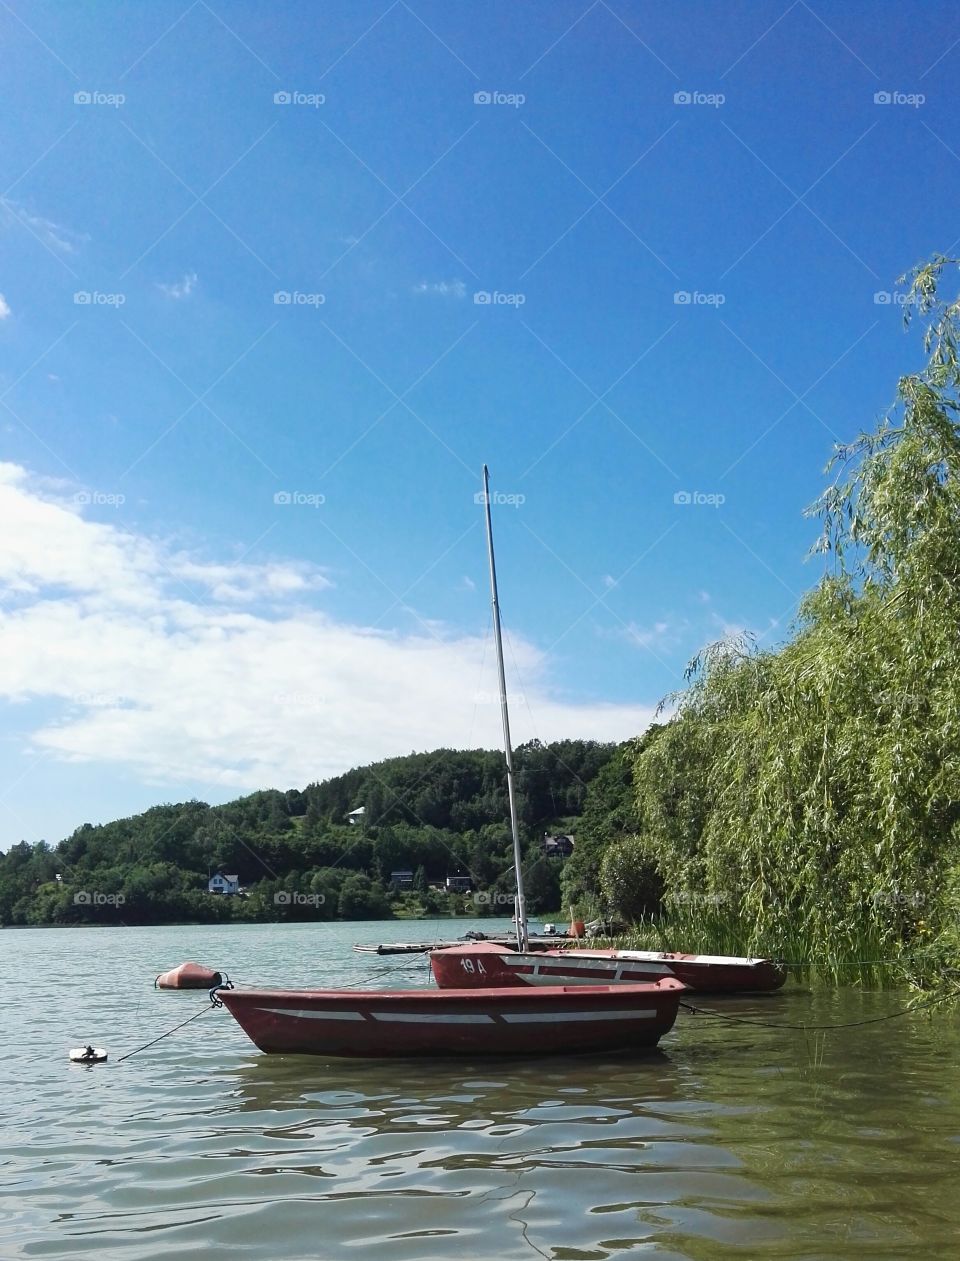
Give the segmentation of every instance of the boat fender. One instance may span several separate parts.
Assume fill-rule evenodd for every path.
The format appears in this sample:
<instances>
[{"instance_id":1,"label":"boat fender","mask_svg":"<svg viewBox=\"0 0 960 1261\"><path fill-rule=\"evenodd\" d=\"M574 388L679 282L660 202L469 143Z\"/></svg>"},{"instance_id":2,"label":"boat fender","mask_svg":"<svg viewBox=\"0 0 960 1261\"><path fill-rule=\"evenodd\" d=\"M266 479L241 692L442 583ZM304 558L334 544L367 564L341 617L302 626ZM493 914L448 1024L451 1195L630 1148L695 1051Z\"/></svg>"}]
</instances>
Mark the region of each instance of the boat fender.
<instances>
[{"instance_id":1,"label":"boat fender","mask_svg":"<svg viewBox=\"0 0 960 1261\"><path fill-rule=\"evenodd\" d=\"M91 1045L85 1047L73 1048L69 1050L69 1058L71 1062L87 1064L91 1064L105 1062L108 1057L107 1051L102 1048L96 1048Z\"/></svg>"},{"instance_id":2,"label":"boat fender","mask_svg":"<svg viewBox=\"0 0 960 1261\"><path fill-rule=\"evenodd\" d=\"M155 988L172 989L207 989L222 984L224 977L220 972L191 961L186 962L171 970L160 974L155 979L154 984Z\"/></svg>"}]
</instances>

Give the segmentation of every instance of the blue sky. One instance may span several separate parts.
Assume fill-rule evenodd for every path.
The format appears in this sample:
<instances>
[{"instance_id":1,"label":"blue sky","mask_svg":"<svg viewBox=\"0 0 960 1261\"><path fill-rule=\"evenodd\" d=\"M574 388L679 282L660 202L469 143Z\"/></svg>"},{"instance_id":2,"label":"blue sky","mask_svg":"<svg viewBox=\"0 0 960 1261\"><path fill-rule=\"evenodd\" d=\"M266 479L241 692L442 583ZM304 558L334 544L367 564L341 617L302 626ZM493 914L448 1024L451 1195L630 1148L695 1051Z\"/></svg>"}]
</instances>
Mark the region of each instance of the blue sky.
<instances>
[{"instance_id":1,"label":"blue sky","mask_svg":"<svg viewBox=\"0 0 960 1261\"><path fill-rule=\"evenodd\" d=\"M190 795L217 802L257 787L299 785L369 759L442 745L498 742L478 478L490 463L517 736L623 738L641 728L702 644L743 627L776 644L820 566L804 558L816 532L802 510L818 493L832 445L872 425L919 354L889 295L899 274L934 251L956 250L960 141L951 89L960 65L960 30L953 5L758 3L481 3L172 3L78 6L16 0L0 8L5 53L0 348L3 538L0 548L0 843L62 836L77 826Z\"/></svg>"}]
</instances>

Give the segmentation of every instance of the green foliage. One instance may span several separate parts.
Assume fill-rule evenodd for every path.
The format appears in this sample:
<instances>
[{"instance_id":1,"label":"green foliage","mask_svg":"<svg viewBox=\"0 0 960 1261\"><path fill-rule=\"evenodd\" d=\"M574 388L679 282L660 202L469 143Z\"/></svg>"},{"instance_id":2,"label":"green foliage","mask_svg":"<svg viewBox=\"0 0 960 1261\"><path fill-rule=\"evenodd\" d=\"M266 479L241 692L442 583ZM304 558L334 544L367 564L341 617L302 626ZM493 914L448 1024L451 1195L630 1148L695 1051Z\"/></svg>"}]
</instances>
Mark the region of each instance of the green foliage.
<instances>
[{"instance_id":1,"label":"green foliage","mask_svg":"<svg viewBox=\"0 0 960 1261\"><path fill-rule=\"evenodd\" d=\"M833 558L833 566L803 603L793 638L777 651L760 651L743 639L715 645L693 661L674 716L655 742L635 755L633 771L645 846L656 858L672 907L715 906L740 927L744 948L781 951L835 969L869 948L880 958L909 956L918 975L930 975L931 946L956 941L960 823L960 436L957 421L960 367L957 357L958 303L943 304L936 294L947 260L940 258L913 273L915 308L928 318L925 367L899 381L897 402L876 430L836 453L837 477L813 508L824 524L819 548Z\"/></svg>"},{"instance_id":2,"label":"green foliage","mask_svg":"<svg viewBox=\"0 0 960 1261\"><path fill-rule=\"evenodd\" d=\"M564 909L575 906L583 916L590 918L604 914L600 888L600 867L608 845L638 834L641 828L633 776L633 763L637 752L649 747L665 729L654 723L639 740L621 745L589 784L584 800L583 811L576 828L576 844L572 857L563 865L561 879L561 896Z\"/></svg>"},{"instance_id":3,"label":"green foliage","mask_svg":"<svg viewBox=\"0 0 960 1261\"><path fill-rule=\"evenodd\" d=\"M438 750L363 767L301 791L262 791L216 808L199 801L154 807L143 814L96 827L84 824L58 846L15 844L0 859L0 924L142 923L376 918L390 915L395 904L406 914L456 914L468 909L463 899L432 889L452 874L470 875L475 889L512 890L512 849L502 753L491 751ZM518 800L530 873L532 914L559 906L559 864L542 862L539 847L541 833L578 816L592 781L613 755L615 746L586 741L563 741L545 746L535 741L516 749ZM213 896L207 892L208 876L218 870L238 874L244 896ZM389 885L392 870L415 872L415 893L400 902ZM363 825L349 826L345 815L362 803L367 808ZM490 913L502 913L503 903L489 902Z\"/></svg>"},{"instance_id":4,"label":"green foliage","mask_svg":"<svg viewBox=\"0 0 960 1261\"><path fill-rule=\"evenodd\" d=\"M632 922L659 911L663 890L663 882L651 851L641 838L633 836L613 843L605 850L600 869L600 885L607 907L617 918Z\"/></svg>"}]
</instances>

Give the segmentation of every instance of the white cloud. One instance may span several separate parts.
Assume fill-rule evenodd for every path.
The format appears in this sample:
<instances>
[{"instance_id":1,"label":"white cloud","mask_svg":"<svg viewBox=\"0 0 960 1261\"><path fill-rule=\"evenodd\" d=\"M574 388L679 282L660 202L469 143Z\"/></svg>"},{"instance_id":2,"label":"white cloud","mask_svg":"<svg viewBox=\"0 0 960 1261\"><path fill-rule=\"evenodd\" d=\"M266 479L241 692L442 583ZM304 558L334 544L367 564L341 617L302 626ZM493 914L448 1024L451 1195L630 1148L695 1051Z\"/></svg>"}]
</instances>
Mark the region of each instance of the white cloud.
<instances>
[{"instance_id":1,"label":"white cloud","mask_svg":"<svg viewBox=\"0 0 960 1261\"><path fill-rule=\"evenodd\" d=\"M631 622L619 631L620 635L634 645L646 648L666 644L675 640L677 628L665 620L660 620L647 627Z\"/></svg>"},{"instance_id":2,"label":"white cloud","mask_svg":"<svg viewBox=\"0 0 960 1261\"><path fill-rule=\"evenodd\" d=\"M466 284L461 280L443 281L436 282L421 281L413 287L413 293L418 294L428 294L459 299L466 297Z\"/></svg>"},{"instance_id":3,"label":"white cloud","mask_svg":"<svg viewBox=\"0 0 960 1261\"><path fill-rule=\"evenodd\" d=\"M453 633L436 621L406 634L339 622L305 598L331 585L319 570L291 561L234 564L206 560L145 536L84 518L62 485L38 481L16 465L0 464L0 696L12 702L60 701L58 717L38 719L27 746L65 760L115 765L155 785L214 785L240 790L305 783L365 762L418 749L499 745L499 707L477 697L496 694L492 656L480 635ZM549 661L534 646L514 636L511 649L521 676L509 686L526 697L514 716L515 737L624 739L641 731L653 717L651 707L567 702L554 694L547 681Z\"/></svg>"},{"instance_id":4,"label":"white cloud","mask_svg":"<svg viewBox=\"0 0 960 1261\"><path fill-rule=\"evenodd\" d=\"M171 283L157 283L157 288L167 296L173 299L178 300L189 296L195 288L198 278L196 273L186 273L180 281Z\"/></svg>"},{"instance_id":5,"label":"white cloud","mask_svg":"<svg viewBox=\"0 0 960 1261\"><path fill-rule=\"evenodd\" d=\"M5 198L0 198L0 211L5 222L17 221L46 246L67 254L75 254L79 246L89 239L85 234L78 233L65 226L35 214L22 205Z\"/></svg>"},{"instance_id":6,"label":"white cloud","mask_svg":"<svg viewBox=\"0 0 960 1261\"><path fill-rule=\"evenodd\" d=\"M11 314L11 309L4 295L0 292L0 320L8 318Z\"/></svg>"}]
</instances>

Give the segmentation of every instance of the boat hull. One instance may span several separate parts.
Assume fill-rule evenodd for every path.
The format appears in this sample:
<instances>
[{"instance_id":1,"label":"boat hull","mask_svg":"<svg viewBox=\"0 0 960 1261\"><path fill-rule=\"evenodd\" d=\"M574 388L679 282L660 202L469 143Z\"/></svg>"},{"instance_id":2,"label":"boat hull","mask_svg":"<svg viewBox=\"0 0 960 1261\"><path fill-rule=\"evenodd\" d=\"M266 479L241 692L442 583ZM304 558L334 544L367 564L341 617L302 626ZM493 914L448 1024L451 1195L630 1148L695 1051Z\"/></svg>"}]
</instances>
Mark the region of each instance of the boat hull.
<instances>
[{"instance_id":1,"label":"boat hull","mask_svg":"<svg viewBox=\"0 0 960 1261\"><path fill-rule=\"evenodd\" d=\"M608 985L648 983L674 977L692 990L703 993L773 992L785 984L786 968L769 960L635 951L560 949L520 952L487 943L474 943L430 952L431 967L439 988L478 987Z\"/></svg>"},{"instance_id":2,"label":"boat hull","mask_svg":"<svg viewBox=\"0 0 960 1261\"><path fill-rule=\"evenodd\" d=\"M672 1028L685 987L673 978L656 983L635 986L466 988L453 990L345 991L235 989L220 991L218 996L253 1042L264 1052L363 1057L471 1056L634 1051L652 1048Z\"/></svg>"}]
</instances>

